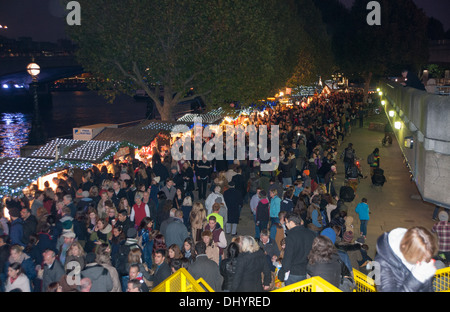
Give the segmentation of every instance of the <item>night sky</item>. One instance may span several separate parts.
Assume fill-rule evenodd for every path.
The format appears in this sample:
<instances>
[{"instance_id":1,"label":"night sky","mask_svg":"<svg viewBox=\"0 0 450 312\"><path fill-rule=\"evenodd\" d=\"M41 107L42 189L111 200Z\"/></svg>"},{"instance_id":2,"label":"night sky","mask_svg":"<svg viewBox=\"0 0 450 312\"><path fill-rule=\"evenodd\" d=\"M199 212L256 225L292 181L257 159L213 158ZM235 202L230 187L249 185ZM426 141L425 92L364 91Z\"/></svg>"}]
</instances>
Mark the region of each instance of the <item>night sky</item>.
<instances>
[{"instance_id":1,"label":"night sky","mask_svg":"<svg viewBox=\"0 0 450 312\"><path fill-rule=\"evenodd\" d=\"M59 0L0 0L0 25L8 25L8 30L0 29L0 35L10 38L17 38L23 36L31 37L36 41L50 41L54 42L58 39L63 38L68 38L65 34L65 16L68 12L59 4ZM439 20L443 23L445 31L450 30L450 0L413 0L419 8L423 8L427 15L435 18ZM347 6L351 6L354 0L339 0Z\"/></svg>"}]
</instances>

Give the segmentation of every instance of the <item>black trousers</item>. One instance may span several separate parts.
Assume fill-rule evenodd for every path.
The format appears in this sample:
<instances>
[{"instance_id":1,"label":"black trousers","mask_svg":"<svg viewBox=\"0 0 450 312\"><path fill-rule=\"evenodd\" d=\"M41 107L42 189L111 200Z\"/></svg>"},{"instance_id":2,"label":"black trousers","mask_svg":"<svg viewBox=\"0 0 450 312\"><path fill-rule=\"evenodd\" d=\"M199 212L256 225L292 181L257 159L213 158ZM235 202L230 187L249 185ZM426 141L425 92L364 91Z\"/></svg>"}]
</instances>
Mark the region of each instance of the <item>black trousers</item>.
<instances>
[{"instance_id":1,"label":"black trousers","mask_svg":"<svg viewBox=\"0 0 450 312\"><path fill-rule=\"evenodd\" d=\"M208 180L208 178L203 178L197 177L197 184L199 191L199 199L206 199L206 195Z\"/></svg>"}]
</instances>

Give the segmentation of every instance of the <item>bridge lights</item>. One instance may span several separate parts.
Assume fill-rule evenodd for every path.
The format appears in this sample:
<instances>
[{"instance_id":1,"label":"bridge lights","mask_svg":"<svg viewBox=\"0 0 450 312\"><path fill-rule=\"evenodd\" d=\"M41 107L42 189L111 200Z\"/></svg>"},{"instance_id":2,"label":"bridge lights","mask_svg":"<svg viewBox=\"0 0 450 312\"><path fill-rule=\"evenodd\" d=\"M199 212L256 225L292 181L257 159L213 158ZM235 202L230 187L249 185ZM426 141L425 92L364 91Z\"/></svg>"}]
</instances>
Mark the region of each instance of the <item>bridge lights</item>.
<instances>
[{"instance_id":1,"label":"bridge lights","mask_svg":"<svg viewBox=\"0 0 450 312\"><path fill-rule=\"evenodd\" d=\"M394 110L390 110L389 112L389 116L392 117L396 116L395 115L395 111Z\"/></svg>"},{"instance_id":2,"label":"bridge lights","mask_svg":"<svg viewBox=\"0 0 450 312\"><path fill-rule=\"evenodd\" d=\"M394 123L394 125L395 129L400 130L402 127L402 122L398 121Z\"/></svg>"}]
</instances>

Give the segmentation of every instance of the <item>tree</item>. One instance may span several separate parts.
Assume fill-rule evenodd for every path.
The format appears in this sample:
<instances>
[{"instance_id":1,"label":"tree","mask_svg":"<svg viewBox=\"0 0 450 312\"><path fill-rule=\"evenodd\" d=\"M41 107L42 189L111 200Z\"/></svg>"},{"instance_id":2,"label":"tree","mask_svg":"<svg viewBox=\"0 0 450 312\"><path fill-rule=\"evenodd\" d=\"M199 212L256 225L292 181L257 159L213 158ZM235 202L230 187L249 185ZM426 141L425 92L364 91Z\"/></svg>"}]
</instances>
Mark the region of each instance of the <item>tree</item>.
<instances>
[{"instance_id":1,"label":"tree","mask_svg":"<svg viewBox=\"0 0 450 312\"><path fill-rule=\"evenodd\" d=\"M233 1L229 0L125 0L81 0L82 15L81 26L68 27L69 36L78 44L77 59L96 78L89 84L111 100L118 93L132 94L135 89L143 89L153 101L163 120L169 120L177 103L199 96L206 98L210 106L222 105L237 100L246 105L269 95L271 91L285 83L292 72L287 69L285 58L289 63L302 41L296 39L296 33L281 33L296 17L286 9L290 1L262 0ZM283 34L285 38L285 45L278 44ZM194 94L187 96L192 89Z\"/></svg>"},{"instance_id":2,"label":"tree","mask_svg":"<svg viewBox=\"0 0 450 312\"><path fill-rule=\"evenodd\" d=\"M398 0L394 1L382 0L378 1L381 7L381 25L370 26L367 22L367 17L370 12L366 7L370 0L356 0L349 12L335 0L316 0L332 38L334 56L338 65L348 76L361 77L365 83L365 101L367 98L368 90L372 80L391 75L399 75L402 69L407 68L413 71L418 71L428 60L427 18L423 10L418 8L412 0Z\"/></svg>"},{"instance_id":3,"label":"tree","mask_svg":"<svg viewBox=\"0 0 450 312\"><path fill-rule=\"evenodd\" d=\"M326 27L322 19L321 13L313 1L309 0L296 0L293 9L295 10L297 17L295 28L302 40L303 44L300 48L295 63L289 64L295 68L294 72L287 83L287 87L296 87L302 85L310 85L318 81L320 76L325 77L329 76L334 72L336 68L331 46L331 37L327 34Z\"/></svg>"}]
</instances>

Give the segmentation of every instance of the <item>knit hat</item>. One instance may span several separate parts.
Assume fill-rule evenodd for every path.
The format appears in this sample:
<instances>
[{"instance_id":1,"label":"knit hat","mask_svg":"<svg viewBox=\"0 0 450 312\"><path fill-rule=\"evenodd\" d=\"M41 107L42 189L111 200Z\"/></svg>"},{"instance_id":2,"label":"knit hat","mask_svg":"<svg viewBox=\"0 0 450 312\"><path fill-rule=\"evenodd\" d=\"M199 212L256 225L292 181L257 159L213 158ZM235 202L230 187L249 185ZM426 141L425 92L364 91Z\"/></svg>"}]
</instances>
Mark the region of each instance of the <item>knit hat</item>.
<instances>
[{"instance_id":1,"label":"knit hat","mask_svg":"<svg viewBox=\"0 0 450 312\"><path fill-rule=\"evenodd\" d=\"M351 243L353 240L353 232L351 231L346 231L343 235L343 241L346 242Z\"/></svg>"},{"instance_id":2,"label":"knit hat","mask_svg":"<svg viewBox=\"0 0 450 312\"><path fill-rule=\"evenodd\" d=\"M333 244L336 242L336 235L335 231L331 228L325 228L321 233L321 235L327 237L331 240Z\"/></svg>"},{"instance_id":3,"label":"knit hat","mask_svg":"<svg viewBox=\"0 0 450 312\"><path fill-rule=\"evenodd\" d=\"M449 216L447 212L445 211L441 211L438 216L439 220L442 221L447 221L449 220Z\"/></svg>"}]
</instances>

